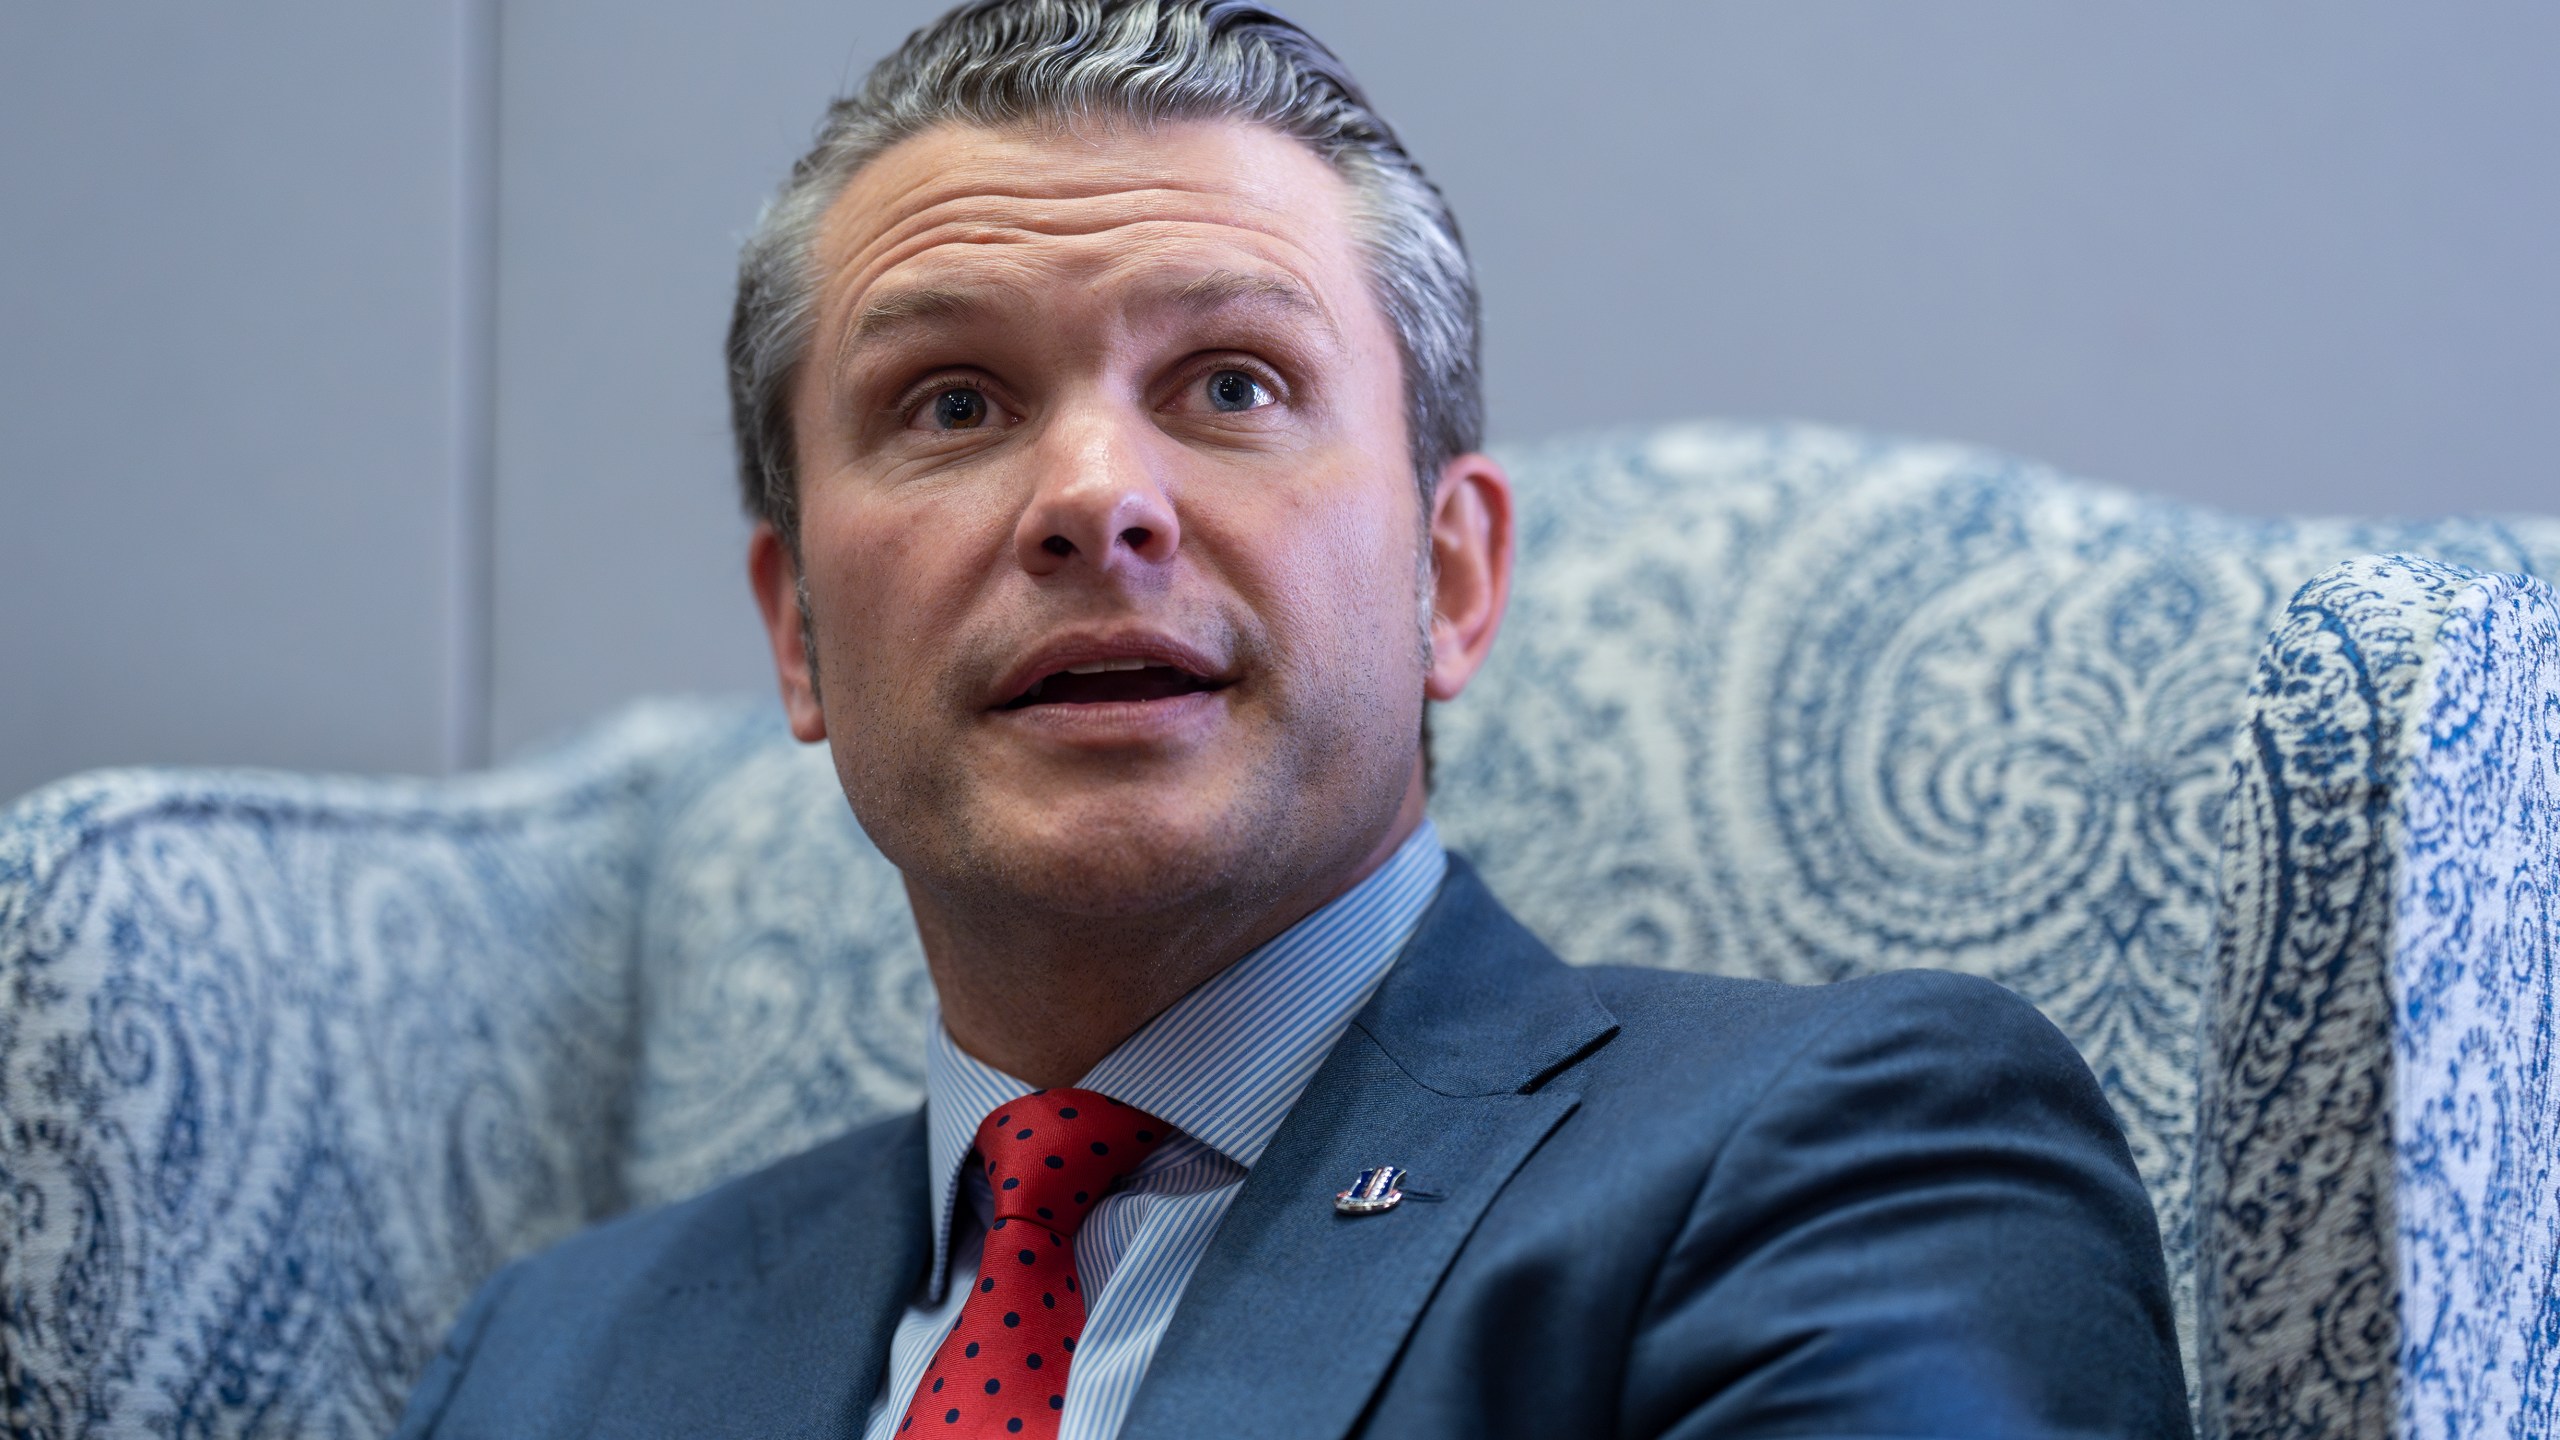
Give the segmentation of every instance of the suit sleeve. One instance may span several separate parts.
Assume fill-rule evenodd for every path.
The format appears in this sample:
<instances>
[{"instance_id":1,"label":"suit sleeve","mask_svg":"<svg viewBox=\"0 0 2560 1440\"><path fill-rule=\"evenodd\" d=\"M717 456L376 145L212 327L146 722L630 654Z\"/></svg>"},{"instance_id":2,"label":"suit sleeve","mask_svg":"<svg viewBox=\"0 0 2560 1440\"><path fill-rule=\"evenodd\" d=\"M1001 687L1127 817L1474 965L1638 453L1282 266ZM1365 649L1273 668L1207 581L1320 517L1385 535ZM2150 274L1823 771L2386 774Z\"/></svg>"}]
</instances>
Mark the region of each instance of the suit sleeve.
<instances>
[{"instance_id":1,"label":"suit sleeve","mask_svg":"<svg viewBox=\"0 0 2560 1440\"><path fill-rule=\"evenodd\" d=\"M2076 1051L2033 1006L1986 980L1907 971L1842 987L1845 1011L1788 1063L1717 1156L1647 1299L1629 1364L1624 1433L1667 1437L2188 1437L2191 1426L2156 1222L2112 1112Z\"/></svg>"},{"instance_id":2,"label":"suit sleeve","mask_svg":"<svg viewBox=\"0 0 2560 1440\"><path fill-rule=\"evenodd\" d=\"M521 1264L508 1266L486 1281L465 1307L448 1332L444 1342L412 1390L393 1440L423 1440L436 1435L444 1413L477 1353L481 1336L521 1269Z\"/></svg>"}]
</instances>

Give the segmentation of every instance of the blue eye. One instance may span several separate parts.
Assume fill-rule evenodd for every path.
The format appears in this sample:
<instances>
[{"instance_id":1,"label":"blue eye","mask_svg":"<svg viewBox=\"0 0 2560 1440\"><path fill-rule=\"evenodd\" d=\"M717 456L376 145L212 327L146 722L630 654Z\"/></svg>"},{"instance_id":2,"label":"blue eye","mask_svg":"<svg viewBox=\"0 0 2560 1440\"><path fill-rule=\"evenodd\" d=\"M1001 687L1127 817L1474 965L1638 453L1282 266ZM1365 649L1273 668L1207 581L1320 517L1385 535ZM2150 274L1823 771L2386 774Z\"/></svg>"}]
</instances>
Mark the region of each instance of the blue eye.
<instances>
[{"instance_id":1,"label":"blue eye","mask_svg":"<svg viewBox=\"0 0 2560 1440\"><path fill-rule=\"evenodd\" d=\"M932 416L937 428L948 429L974 428L984 423L988 408L985 398L977 389L953 388L940 391L932 400Z\"/></svg>"},{"instance_id":2,"label":"blue eye","mask_svg":"<svg viewBox=\"0 0 2560 1440\"><path fill-rule=\"evenodd\" d=\"M1249 374L1238 370L1229 369L1216 372L1207 381L1208 398L1213 408L1227 412L1240 412L1270 403L1272 398L1267 390Z\"/></svg>"}]
</instances>

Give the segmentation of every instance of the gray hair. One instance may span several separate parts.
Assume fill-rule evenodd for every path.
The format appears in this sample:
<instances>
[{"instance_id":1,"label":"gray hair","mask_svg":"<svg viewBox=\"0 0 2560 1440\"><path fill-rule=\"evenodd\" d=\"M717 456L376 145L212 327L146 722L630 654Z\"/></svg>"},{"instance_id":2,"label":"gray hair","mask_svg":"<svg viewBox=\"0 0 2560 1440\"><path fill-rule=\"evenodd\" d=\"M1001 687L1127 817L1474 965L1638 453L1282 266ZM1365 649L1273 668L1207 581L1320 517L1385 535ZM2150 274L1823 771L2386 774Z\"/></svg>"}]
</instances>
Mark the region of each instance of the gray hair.
<instances>
[{"instance_id":1,"label":"gray hair","mask_svg":"<svg viewBox=\"0 0 2560 1440\"><path fill-rule=\"evenodd\" d=\"M1261 124L1306 143L1348 182L1374 293L1399 342L1410 453L1426 503L1445 463L1482 443L1477 292L1454 216L1336 56L1296 24L1247 0L970 0L918 31L873 69L859 92L831 104L818 134L743 246L727 354L744 507L773 526L797 556L799 536L790 392L813 331L814 243L824 214L857 170L895 143L944 123L1002 126L1093 117L1156 120L1224 118Z\"/></svg>"}]
</instances>

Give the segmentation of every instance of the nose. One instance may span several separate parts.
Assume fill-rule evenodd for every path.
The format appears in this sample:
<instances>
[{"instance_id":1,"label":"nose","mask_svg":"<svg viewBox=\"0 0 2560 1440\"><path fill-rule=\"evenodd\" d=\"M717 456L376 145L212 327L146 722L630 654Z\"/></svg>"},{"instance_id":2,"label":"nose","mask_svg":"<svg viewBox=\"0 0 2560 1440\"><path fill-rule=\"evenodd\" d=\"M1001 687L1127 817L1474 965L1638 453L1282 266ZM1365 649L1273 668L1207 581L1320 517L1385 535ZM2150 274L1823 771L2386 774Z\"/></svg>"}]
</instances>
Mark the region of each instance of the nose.
<instances>
[{"instance_id":1,"label":"nose","mask_svg":"<svg viewBox=\"0 0 2560 1440\"><path fill-rule=\"evenodd\" d=\"M1081 563L1102 575L1125 579L1169 561L1179 547L1180 531L1173 501L1152 469L1145 438L1124 433L1113 417L1061 423L1051 443L1035 458L1041 478L1018 523L1015 541L1019 563L1036 577L1057 574Z\"/></svg>"}]
</instances>

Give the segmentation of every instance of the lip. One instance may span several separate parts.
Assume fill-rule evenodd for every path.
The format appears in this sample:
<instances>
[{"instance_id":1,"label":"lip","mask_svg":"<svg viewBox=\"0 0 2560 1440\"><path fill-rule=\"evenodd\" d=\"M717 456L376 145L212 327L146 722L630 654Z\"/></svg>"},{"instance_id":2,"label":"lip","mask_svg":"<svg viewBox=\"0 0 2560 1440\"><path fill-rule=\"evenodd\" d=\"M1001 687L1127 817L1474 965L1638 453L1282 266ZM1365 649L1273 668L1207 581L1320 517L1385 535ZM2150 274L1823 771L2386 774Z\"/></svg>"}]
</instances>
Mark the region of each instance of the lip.
<instances>
[{"instance_id":1,"label":"lip","mask_svg":"<svg viewBox=\"0 0 2560 1440\"><path fill-rule=\"evenodd\" d=\"M1228 714L1229 690L1199 690L1157 700L1033 705L1011 710L990 710L987 718L1008 733L1074 751L1181 750L1205 741Z\"/></svg>"},{"instance_id":2,"label":"lip","mask_svg":"<svg viewBox=\"0 0 2560 1440\"><path fill-rule=\"evenodd\" d=\"M1107 631L1073 632L1053 637L1007 670L985 702L987 710L1018 716L1045 710L1088 710L1100 712L1150 712L1190 699L1213 697L1237 679L1222 662L1169 635L1149 630L1124 629ZM1220 688L1162 700L1081 705L1039 705L1008 711L1002 709L1038 681L1077 665L1130 657L1181 670L1214 683Z\"/></svg>"}]
</instances>

